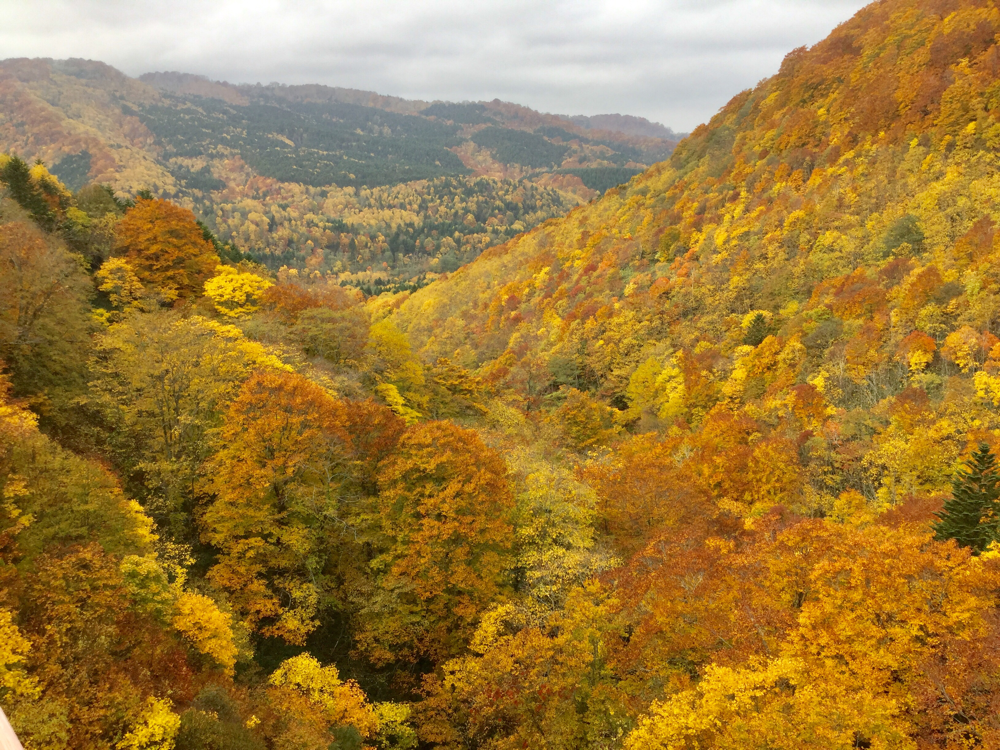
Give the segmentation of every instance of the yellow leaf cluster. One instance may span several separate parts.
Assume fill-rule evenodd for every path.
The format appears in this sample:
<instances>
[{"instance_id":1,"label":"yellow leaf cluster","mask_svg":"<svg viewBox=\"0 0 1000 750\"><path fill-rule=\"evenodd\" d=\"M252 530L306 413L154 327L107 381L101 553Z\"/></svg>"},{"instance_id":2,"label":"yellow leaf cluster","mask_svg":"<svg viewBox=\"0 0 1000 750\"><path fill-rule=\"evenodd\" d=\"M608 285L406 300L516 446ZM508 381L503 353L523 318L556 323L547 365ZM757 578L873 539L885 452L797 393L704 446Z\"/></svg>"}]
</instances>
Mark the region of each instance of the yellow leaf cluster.
<instances>
[{"instance_id":1,"label":"yellow leaf cluster","mask_svg":"<svg viewBox=\"0 0 1000 750\"><path fill-rule=\"evenodd\" d=\"M211 299L218 313L230 318L242 318L260 309L259 302L263 293L274 284L271 281L252 273L241 273L231 267L223 266L217 270L217 275L205 282L204 293Z\"/></svg>"},{"instance_id":2,"label":"yellow leaf cluster","mask_svg":"<svg viewBox=\"0 0 1000 750\"><path fill-rule=\"evenodd\" d=\"M150 697L147 702L145 711L129 731L115 746L117 750L173 750L181 722L180 717L171 710L171 704L169 700Z\"/></svg>"},{"instance_id":3,"label":"yellow leaf cluster","mask_svg":"<svg viewBox=\"0 0 1000 750\"><path fill-rule=\"evenodd\" d=\"M177 597L175 604L176 612L172 620L173 626L193 643L199 652L211 658L232 675L238 653L232 630L232 616L220 610L217 604L207 596L189 591L182 591Z\"/></svg>"},{"instance_id":4,"label":"yellow leaf cluster","mask_svg":"<svg viewBox=\"0 0 1000 750\"><path fill-rule=\"evenodd\" d=\"M294 710L299 698L303 699L321 718L328 727L349 726L356 728L363 737L372 737L379 729L378 715L358 685L352 681L342 682L335 666L323 666L310 654L303 654L284 661L269 679L277 704L287 710Z\"/></svg>"},{"instance_id":5,"label":"yellow leaf cluster","mask_svg":"<svg viewBox=\"0 0 1000 750\"><path fill-rule=\"evenodd\" d=\"M900 710L894 701L864 689L833 680L811 679L809 670L800 659L778 658L765 662L757 662L742 668L710 667L695 689L678 694L669 700L655 705L650 714L626 737L625 750L698 750L712 748L736 750L850 750L857 747L859 737L884 750L913 750L917 746L907 737L907 725L899 718Z\"/></svg>"},{"instance_id":6,"label":"yellow leaf cluster","mask_svg":"<svg viewBox=\"0 0 1000 750\"><path fill-rule=\"evenodd\" d=\"M32 645L22 634L13 620L12 612L0 608L0 697L5 698L11 695L20 698L28 698L37 697L40 692L36 681L27 675L25 662Z\"/></svg>"}]
</instances>

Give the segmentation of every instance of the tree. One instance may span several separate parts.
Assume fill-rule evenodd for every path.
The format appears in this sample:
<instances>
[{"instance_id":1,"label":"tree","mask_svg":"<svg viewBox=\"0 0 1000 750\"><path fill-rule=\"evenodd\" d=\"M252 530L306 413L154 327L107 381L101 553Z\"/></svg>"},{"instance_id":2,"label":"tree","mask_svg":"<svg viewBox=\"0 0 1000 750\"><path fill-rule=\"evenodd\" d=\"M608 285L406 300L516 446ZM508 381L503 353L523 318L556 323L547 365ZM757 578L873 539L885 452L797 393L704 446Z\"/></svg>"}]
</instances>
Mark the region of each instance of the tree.
<instances>
[{"instance_id":1,"label":"tree","mask_svg":"<svg viewBox=\"0 0 1000 750\"><path fill-rule=\"evenodd\" d=\"M294 324L303 311L318 308L325 308L335 311L345 310L358 305L363 299L359 292L353 291L328 283L307 288L287 280L287 275L279 271L278 277L285 280L268 288L262 295L264 308L274 313L289 325Z\"/></svg>"},{"instance_id":2,"label":"tree","mask_svg":"<svg viewBox=\"0 0 1000 750\"><path fill-rule=\"evenodd\" d=\"M15 155L0 159L0 181L6 185L15 201L30 214L33 220L45 229L55 229L56 216L46 199L43 191L38 183L32 176L32 171L24 161Z\"/></svg>"},{"instance_id":3,"label":"tree","mask_svg":"<svg viewBox=\"0 0 1000 750\"><path fill-rule=\"evenodd\" d=\"M468 415L483 415L487 410L482 404L492 395L491 390L486 382L463 367L452 362L446 358L439 358L430 369L430 384L433 394L430 400L430 408L435 419Z\"/></svg>"},{"instance_id":4,"label":"tree","mask_svg":"<svg viewBox=\"0 0 1000 750\"><path fill-rule=\"evenodd\" d=\"M703 530L714 514L706 492L700 492L688 466L679 465L675 458L679 448L678 440L659 441L652 434L632 438L619 446L612 461L597 463L586 468L584 476L595 490L600 523L618 551L626 555L632 555L658 536L669 533L691 536Z\"/></svg>"},{"instance_id":5,"label":"tree","mask_svg":"<svg viewBox=\"0 0 1000 750\"><path fill-rule=\"evenodd\" d=\"M518 592L534 611L557 610L564 605L568 592L603 572L616 566L620 562L595 541L596 492L568 467L550 463L524 448L504 451L517 504L516 519L517 561L515 572Z\"/></svg>"},{"instance_id":6,"label":"tree","mask_svg":"<svg viewBox=\"0 0 1000 750\"><path fill-rule=\"evenodd\" d=\"M283 716L286 726L279 747L340 747L329 742L351 734L342 730L352 727L360 737L371 738L379 729L379 716L355 681L342 681L335 666L322 666L313 656L302 654L284 661L269 679L269 695L273 704Z\"/></svg>"},{"instance_id":7,"label":"tree","mask_svg":"<svg viewBox=\"0 0 1000 750\"><path fill-rule=\"evenodd\" d=\"M489 609L471 640L467 654L445 663L437 672L424 678L424 701L417 706L420 736L427 745L443 748L487 747L511 750L518 748L616 748L624 731L631 723L625 692L615 685L614 652L623 639L622 623L615 615L621 603L594 581L572 591L563 608L536 619L512 602Z\"/></svg>"},{"instance_id":8,"label":"tree","mask_svg":"<svg viewBox=\"0 0 1000 750\"><path fill-rule=\"evenodd\" d=\"M403 436L394 454L380 468L377 504L378 545L382 551L370 564L377 576L374 596L362 603L360 645L374 662L383 663L427 657L438 660L454 654L463 646L482 610L505 592L505 575L513 561L511 515L515 504L505 477L506 469L500 456L485 446L475 433L443 421L416 425Z\"/></svg>"},{"instance_id":9,"label":"tree","mask_svg":"<svg viewBox=\"0 0 1000 750\"><path fill-rule=\"evenodd\" d=\"M69 253L63 243L22 218L23 214L8 201L0 201L0 357L10 366L16 394L36 398L39 410L47 415L58 409L68 407L70 401L81 393L85 385L84 368L90 326L88 304L89 281L78 259Z\"/></svg>"},{"instance_id":10,"label":"tree","mask_svg":"<svg viewBox=\"0 0 1000 750\"><path fill-rule=\"evenodd\" d=\"M425 400L423 392L425 384L425 378L423 365L413 352L407 336L402 332L387 318L372 325L369 330L366 350L368 362L366 368L371 379L378 385L391 385L396 392L407 404L414 406L423 406ZM388 405L400 414L393 404L387 400Z\"/></svg>"},{"instance_id":11,"label":"tree","mask_svg":"<svg viewBox=\"0 0 1000 750\"><path fill-rule=\"evenodd\" d=\"M756 347L760 345L768 335L769 331L768 320L766 314L762 311L757 311L747 316L744 322L744 336L743 341L745 345Z\"/></svg>"},{"instance_id":12,"label":"tree","mask_svg":"<svg viewBox=\"0 0 1000 750\"><path fill-rule=\"evenodd\" d=\"M217 685L209 685L203 689L193 701L190 708L180 715L180 726L176 741L176 750L265 750L265 742L250 729L255 720L248 722L241 717L238 706L225 689Z\"/></svg>"},{"instance_id":13,"label":"tree","mask_svg":"<svg viewBox=\"0 0 1000 750\"><path fill-rule=\"evenodd\" d=\"M104 550L118 554L147 553L156 538L151 532L153 524L135 501L125 497L113 475L106 468L66 450L38 430L38 418L22 405L9 400L2 377L0 377L0 528L0 567L12 567L15 562L31 562L36 555L54 548L98 540Z\"/></svg>"},{"instance_id":14,"label":"tree","mask_svg":"<svg viewBox=\"0 0 1000 750\"><path fill-rule=\"evenodd\" d=\"M615 411L585 392L563 386L558 395L563 397L563 402L553 413L551 420L559 425L567 443L575 450L582 452L602 447L615 437L619 429L615 424Z\"/></svg>"},{"instance_id":15,"label":"tree","mask_svg":"<svg viewBox=\"0 0 1000 750\"><path fill-rule=\"evenodd\" d=\"M334 552L332 542L324 535L330 527L342 527L338 504L341 484L346 481L350 447L345 406L317 385L294 373L260 371L247 381L227 411L220 433L221 447L209 464L216 499L203 515L204 539L221 551L208 577L229 593L233 605L252 629L300 645L317 624L326 558Z\"/></svg>"},{"instance_id":16,"label":"tree","mask_svg":"<svg viewBox=\"0 0 1000 750\"><path fill-rule=\"evenodd\" d=\"M307 355L321 357L337 366L349 366L358 367L364 360L364 353L368 336L369 320L362 306L354 306L346 309L338 310L322 307L307 309L300 314L297 322L292 329L292 334L301 344Z\"/></svg>"},{"instance_id":17,"label":"tree","mask_svg":"<svg viewBox=\"0 0 1000 750\"><path fill-rule=\"evenodd\" d=\"M115 746L116 750L173 750L174 742L181 725L180 717L172 712L170 700L149 697L146 710L123 738Z\"/></svg>"},{"instance_id":18,"label":"tree","mask_svg":"<svg viewBox=\"0 0 1000 750\"><path fill-rule=\"evenodd\" d=\"M174 628L191 641L199 652L209 657L231 674L234 669L238 652L231 629L232 617L227 613L222 612L213 600L206 596L194 592L178 590L174 604L176 612L171 622Z\"/></svg>"},{"instance_id":19,"label":"tree","mask_svg":"<svg viewBox=\"0 0 1000 750\"><path fill-rule=\"evenodd\" d=\"M914 747L896 702L871 690L853 689L837 682L811 679L807 665L796 659L780 658L767 663L755 663L740 669L711 666L697 687L654 705L651 712L625 740L625 750L669 750L673 748L723 748L735 750L797 750L806 748L848 750L875 745L886 750L910 750Z\"/></svg>"},{"instance_id":20,"label":"tree","mask_svg":"<svg viewBox=\"0 0 1000 750\"><path fill-rule=\"evenodd\" d=\"M638 419L645 413L664 420L676 419L685 412L685 391L683 375L675 355L669 365L664 366L655 358L650 358L631 374L625 396L629 402L628 419Z\"/></svg>"},{"instance_id":21,"label":"tree","mask_svg":"<svg viewBox=\"0 0 1000 750\"><path fill-rule=\"evenodd\" d=\"M945 501L943 510L936 514L939 520L933 525L938 540L955 539L959 545L972 548L975 554L981 553L994 541L1000 539L1000 474L996 465L996 459L988 444L982 443L972 455L963 470L957 471L952 483L952 497Z\"/></svg>"},{"instance_id":22,"label":"tree","mask_svg":"<svg viewBox=\"0 0 1000 750\"><path fill-rule=\"evenodd\" d=\"M273 284L269 280L253 273L241 273L231 266L220 266L218 275L205 282L204 289L206 295L212 300L217 311L226 317L235 318L245 317L259 309L259 302L263 293Z\"/></svg>"},{"instance_id":23,"label":"tree","mask_svg":"<svg viewBox=\"0 0 1000 750\"><path fill-rule=\"evenodd\" d=\"M118 321L124 313L137 309L145 291L141 283L128 262L120 258L111 258L106 261L95 274L99 290L107 295L114 311L106 314L106 322Z\"/></svg>"},{"instance_id":24,"label":"tree","mask_svg":"<svg viewBox=\"0 0 1000 750\"><path fill-rule=\"evenodd\" d=\"M26 674L25 667L26 658L31 648L31 643L23 636L14 622L11 612L5 609L0 609L0 696L7 702L11 697L34 696L39 692L33 679Z\"/></svg>"},{"instance_id":25,"label":"tree","mask_svg":"<svg viewBox=\"0 0 1000 750\"><path fill-rule=\"evenodd\" d=\"M215 249L204 237L192 212L161 199L140 199L118 224L115 252L125 257L143 284L158 291L167 302L196 296L201 293L205 283L213 274L220 261Z\"/></svg>"}]
</instances>

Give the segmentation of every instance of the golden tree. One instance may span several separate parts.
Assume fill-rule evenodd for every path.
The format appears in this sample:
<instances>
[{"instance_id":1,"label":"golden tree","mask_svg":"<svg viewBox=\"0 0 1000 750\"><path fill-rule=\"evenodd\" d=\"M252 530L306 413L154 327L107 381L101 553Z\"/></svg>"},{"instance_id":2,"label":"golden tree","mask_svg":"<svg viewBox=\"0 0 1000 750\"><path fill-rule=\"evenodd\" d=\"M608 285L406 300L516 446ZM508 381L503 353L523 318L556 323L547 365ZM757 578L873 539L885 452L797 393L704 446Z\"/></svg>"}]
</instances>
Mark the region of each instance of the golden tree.
<instances>
[{"instance_id":1,"label":"golden tree","mask_svg":"<svg viewBox=\"0 0 1000 750\"><path fill-rule=\"evenodd\" d=\"M228 592L235 607L251 628L299 644L315 628L321 588L316 579L322 575L325 556L332 552L323 535L325 525L336 522L339 487L345 480L351 440L346 430L347 418L343 404L300 375L284 372L262 371L249 378L229 408L221 432L221 448L210 462L216 499L204 515L204 539L221 550L218 560L208 577Z\"/></svg>"},{"instance_id":2,"label":"golden tree","mask_svg":"<svg viewBox=\"0 0 1000 750\"><path fill-rule=\"evenodd\" d=\"M512 528L510 520L514 505L502 459L472 432L443 421L414 426L403 436L394 454L384 463L379 476L381 490L377 500L382 552L371 564L377 575L376 594L364 607L359 643L374 661L383 663L425 656L439 660L460 650L482 610L505 592L504 576L512 561Z\"/></svg>"},{"instance_id":3,"label":"golden tree","mask_svg":"<svg viewBox=\"0 0 1000 750\"><path fill-rule=\"evenodd\" d=\"M192 212L164 200L141 198L118 224L115 253L126 258L140 281L146 286L158 290L166 302L200 295L204 284L213 274L220 261L212 244L205 238Z\"/></svg>"}]
</instances>

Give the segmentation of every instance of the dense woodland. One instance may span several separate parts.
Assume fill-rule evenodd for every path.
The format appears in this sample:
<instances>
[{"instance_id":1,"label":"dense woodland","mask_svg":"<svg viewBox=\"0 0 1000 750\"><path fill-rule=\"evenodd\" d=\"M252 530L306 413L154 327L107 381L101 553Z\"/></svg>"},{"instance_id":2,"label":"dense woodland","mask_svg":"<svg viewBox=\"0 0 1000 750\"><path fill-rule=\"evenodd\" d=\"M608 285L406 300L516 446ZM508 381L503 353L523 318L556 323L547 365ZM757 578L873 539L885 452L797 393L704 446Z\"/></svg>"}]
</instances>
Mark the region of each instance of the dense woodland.
<instances>
[{"instance_id":1,"label":"dense woodland","mask_svg":"<svg viewBox=\"0 0 1000 750\"><path fill-rule=\"evenodd\" d=\"M178 202L92 183L72 192L42 164L0 156L0 681L0 702L28 749L319 750L330 748L774 750L824 749L951 750L1000 747L1000 46L1000 7L985 0L884 0L868 7L814 48L793 51L775 77L740 95L661 163L605 196L492 248L420 289L368 294L319 268L271 267L249 258L238 214L223 240ZM405 187L371 189L364 200L382 210L430 214L463 242L514 202L544 201L523 186L478 187L482 211L460 230L459 178L440 177L413 194ZM358 211L363 191L344 192L342 214ZM476 108L440 111L454 122L483 116ZM384 241L409 241L407 218Z\"/></svg>"},{"instance_id":2,"label":"dense woodland","mask_svg":"<svg viewBox=\"0 0 1000 750\"><path fill-rule=\"evenodd\" d=\"M479 253L626 182L651 164L668 156L680 138L670 130L638 118L614 116L576 121L505 103L428 103L322 86L234 86L189 75L162 72L132 79L101 63L81 60L8 60L0 62L0 151L16 153L30 162L40 158L70 191L97 182L129 196L143 189L190 209L221 239L276 271L283 265L298 272L333 274L366 292L415 288L478 257Z\"/></svg>"}]
</instances>

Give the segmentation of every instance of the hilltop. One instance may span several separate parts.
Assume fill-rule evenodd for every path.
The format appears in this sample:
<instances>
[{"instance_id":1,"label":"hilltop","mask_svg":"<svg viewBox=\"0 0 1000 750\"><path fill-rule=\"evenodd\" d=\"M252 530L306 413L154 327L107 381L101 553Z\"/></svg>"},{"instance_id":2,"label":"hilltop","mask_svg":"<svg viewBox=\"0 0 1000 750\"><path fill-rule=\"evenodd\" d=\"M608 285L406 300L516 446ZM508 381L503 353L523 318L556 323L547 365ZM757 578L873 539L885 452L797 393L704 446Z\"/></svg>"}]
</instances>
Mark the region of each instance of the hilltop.
<instances>
[{"instance_id":1,"label":"hilltop","mask_svg":"<svg viewBox=\"0 0 1000 750\"><path fill-rule=\"evenodd\" d=\"M606 115L585 116L579 115L568 118L574 123L588 130L603 130L642 137L653 138L660 138L668 140L681 140L684 136L659 123L651 122L645 118L618 114L604 114Z\"/></svg>"}]
</instances>

